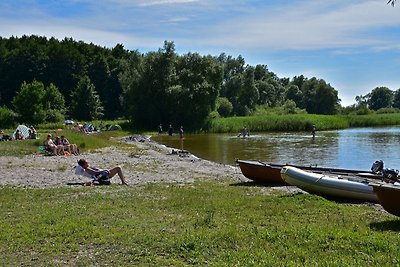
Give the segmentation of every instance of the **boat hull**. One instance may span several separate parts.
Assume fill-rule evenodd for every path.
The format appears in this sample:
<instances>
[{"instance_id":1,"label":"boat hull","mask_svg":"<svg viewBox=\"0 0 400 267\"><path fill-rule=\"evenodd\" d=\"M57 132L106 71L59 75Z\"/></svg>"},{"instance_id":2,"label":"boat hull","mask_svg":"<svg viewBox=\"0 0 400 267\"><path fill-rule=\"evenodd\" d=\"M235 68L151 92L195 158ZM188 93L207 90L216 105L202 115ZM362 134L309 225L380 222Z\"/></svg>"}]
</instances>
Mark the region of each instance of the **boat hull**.
<instances>
[{"instance_id":1,"label":"boat hull","mask_svg":"<svg viewBox=\"0 0 400 267\"><path fill-rule=\"evenodd\" d=\"M381 176L378 175L371 172L358 170L345 169L329 168L323 167L301 166L289 164L264 163L259 161L245 160L239 160L238 158L237 162L244 176L249 179L262 183L285 183L281 176L280 172L283 166L293 166L300 169L307 170L318 173L327 173L347 175L355 175L367 178L380 180Z\"/></svg>"},{"instance_id":2,"label":"boat hull","mask_svg":"<svg viewBox=\"0 0 400 267\"><path fill-rule=\"evenodd\" d=\"M272 166L268 164L260 162L254 161L236 160L244 176L249 179L262 183L284 183L281 177L280 172L282 166Z\"/></svg>"},{"instance_id":3,"label":"boat hull","mask_svg":"<svg viewBox=\"0 0 400 267\"><path fill-rule=\"evenodd\" d=\"M378 202L377 196L374 192L368 181L355 176L351 177L346 175L346 176L327 174L321 174L309 172L290 166L286 166L282 168L281 173L282 179L287 183L298 187L304 191L326 197L330 197L349 200L355 200L371 202Z\"/></svg>"},{"instance_id":4,"label":"boat hull","mask_svg":"<svg viewBox=\"0 0 400 267\"><path fill-rule=\"evenodd\" d=\"M379 202L386 211L394 215L399 216L400 216L400 188L398 185L388 184L371 184L372 187L378 198Z\"/></svg>"}]
</instances>

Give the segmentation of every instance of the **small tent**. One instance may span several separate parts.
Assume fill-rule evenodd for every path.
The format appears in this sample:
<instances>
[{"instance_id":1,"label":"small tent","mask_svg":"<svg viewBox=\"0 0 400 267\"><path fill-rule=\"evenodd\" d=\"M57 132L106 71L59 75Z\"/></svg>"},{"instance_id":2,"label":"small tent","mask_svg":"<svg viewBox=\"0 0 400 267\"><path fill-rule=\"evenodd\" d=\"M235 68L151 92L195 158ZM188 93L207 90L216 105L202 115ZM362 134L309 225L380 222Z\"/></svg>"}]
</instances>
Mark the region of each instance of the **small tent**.
<instances>
[{"instance_id":1,"label":"small tent","mask_svg":"<svg viewBox=\"0 0 400 267\"><path fill-rule=\"evenodd\" d=\"M29 138L29 128L27 126L23 125L19 125L14 132L12 136L12 139L15 140L16 138L16 131L19 130L22 134L24 138L25 139Z\"/></svg>"},{"instance_id":2,"label":"small tent","mask_svg":"<svg viewBox=\"0 0 400 267\"><path fill-rule=\"evenodd\" d=\"M108 129L108 131L117 131L122 130L121 126L117 125L111 125Z\"/></svg>"}]
</instances>

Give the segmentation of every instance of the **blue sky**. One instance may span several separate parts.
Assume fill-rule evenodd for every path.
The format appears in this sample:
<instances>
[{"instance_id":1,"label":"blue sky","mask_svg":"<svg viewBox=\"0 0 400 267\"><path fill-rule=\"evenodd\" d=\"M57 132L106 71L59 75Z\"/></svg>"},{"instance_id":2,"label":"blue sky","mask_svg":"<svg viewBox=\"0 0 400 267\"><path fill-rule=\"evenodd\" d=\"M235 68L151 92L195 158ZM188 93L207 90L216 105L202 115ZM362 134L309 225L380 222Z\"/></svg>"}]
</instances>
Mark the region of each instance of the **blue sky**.
<instances>
[{"instance_id":1,"label":"blue sky","mask_svg":"<svg viewBox=\"0 0 400 267\"><path fill-rule=\"evenodd\" d=\"M386 4L386 0L305 0L299 1L257 0L120 0L3 0L0 3L0 37L29 35L33 34L61 39L69 37L111 48L120 42L126 49L135 50L144 53L157 50L163 46L164 40L174 41L177 53L197 52L203 55L211 54L216 56L223 52L235 57L241 54L249 65L264 64L279 76L291 78L302 74L309 78L316 77L330 83L339 93L343 107L355 103L355 96L369 94L376 86L386 86L392 90L400 89L400 2L394 7Z\"/></svg>"}]
</instances>

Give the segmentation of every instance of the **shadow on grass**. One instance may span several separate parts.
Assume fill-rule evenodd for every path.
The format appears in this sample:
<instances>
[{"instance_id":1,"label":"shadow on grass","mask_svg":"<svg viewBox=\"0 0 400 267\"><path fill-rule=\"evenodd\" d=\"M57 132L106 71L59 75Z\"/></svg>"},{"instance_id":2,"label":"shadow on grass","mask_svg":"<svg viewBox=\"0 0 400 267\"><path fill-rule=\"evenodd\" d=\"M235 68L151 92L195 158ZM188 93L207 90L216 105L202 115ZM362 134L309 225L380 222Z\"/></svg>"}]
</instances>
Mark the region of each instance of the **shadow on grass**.
<instances>
[{"instance_id":1,"label":"shadow on grass","mask_svg":"<svg viewBox=\"0 0 400 267\"><path fill-rule=\"evenodd\" d=\"M287 184L283 183L264 183L252 181L247 181L249 182L241 182L230 184L230 186L241 186L262 187L277 187L288 186Z\"/></svg>"},{"instance_id":2,"label":"shadow on grass","mask_svg":"<svg viewBox=\"0 0 400 267\"><path fill-rule=\"evenodd\" d=\"M393 220L389 220L381 222L376 222L370 223L370 229L377 231L393 231L400 232L400 219L391 219Z\"/></svg>"}]
</instances>

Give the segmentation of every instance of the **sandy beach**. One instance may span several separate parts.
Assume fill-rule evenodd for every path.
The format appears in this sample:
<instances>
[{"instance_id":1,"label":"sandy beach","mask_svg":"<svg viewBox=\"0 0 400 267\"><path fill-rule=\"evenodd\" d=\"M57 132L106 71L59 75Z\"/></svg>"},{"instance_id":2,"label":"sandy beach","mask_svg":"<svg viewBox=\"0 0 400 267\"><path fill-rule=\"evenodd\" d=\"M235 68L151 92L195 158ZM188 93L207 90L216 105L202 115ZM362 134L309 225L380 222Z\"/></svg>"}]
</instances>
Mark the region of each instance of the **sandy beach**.
<instances>
[{"instance_id":1,"label":"sandy beach","mask_svg":"<svg viewBox=\"0 0 400 267\"><path fill-rule=\"evenodd\" d=\"M160 182L175 183L190 183L197 179L203 179L226 180L239 183L244 181L248 181L241 173L238 167L220 164L201 159L189 153L182 153L172 154L172 149L152 141L139 142L131 140L128 138L122 138L119 142L127 142L129 146L103 148L76 156L46 156L42 154L38 154L28 155L24 157L2 157L0 163L0 169L4 170L4 174L0 181L0 185L5 185L35 187L43 188L48 187L70 186L76 184L88 181L85 177L75 175L75 169L78 159L83 158L87 160L91 166L97 167L103 169L111 168L118 165L122 167L123 171L129 185L142 185L148 183L156 183ZM110 180L114 184L121 183L117 175Z\"/></svg>"}]
</instances>

